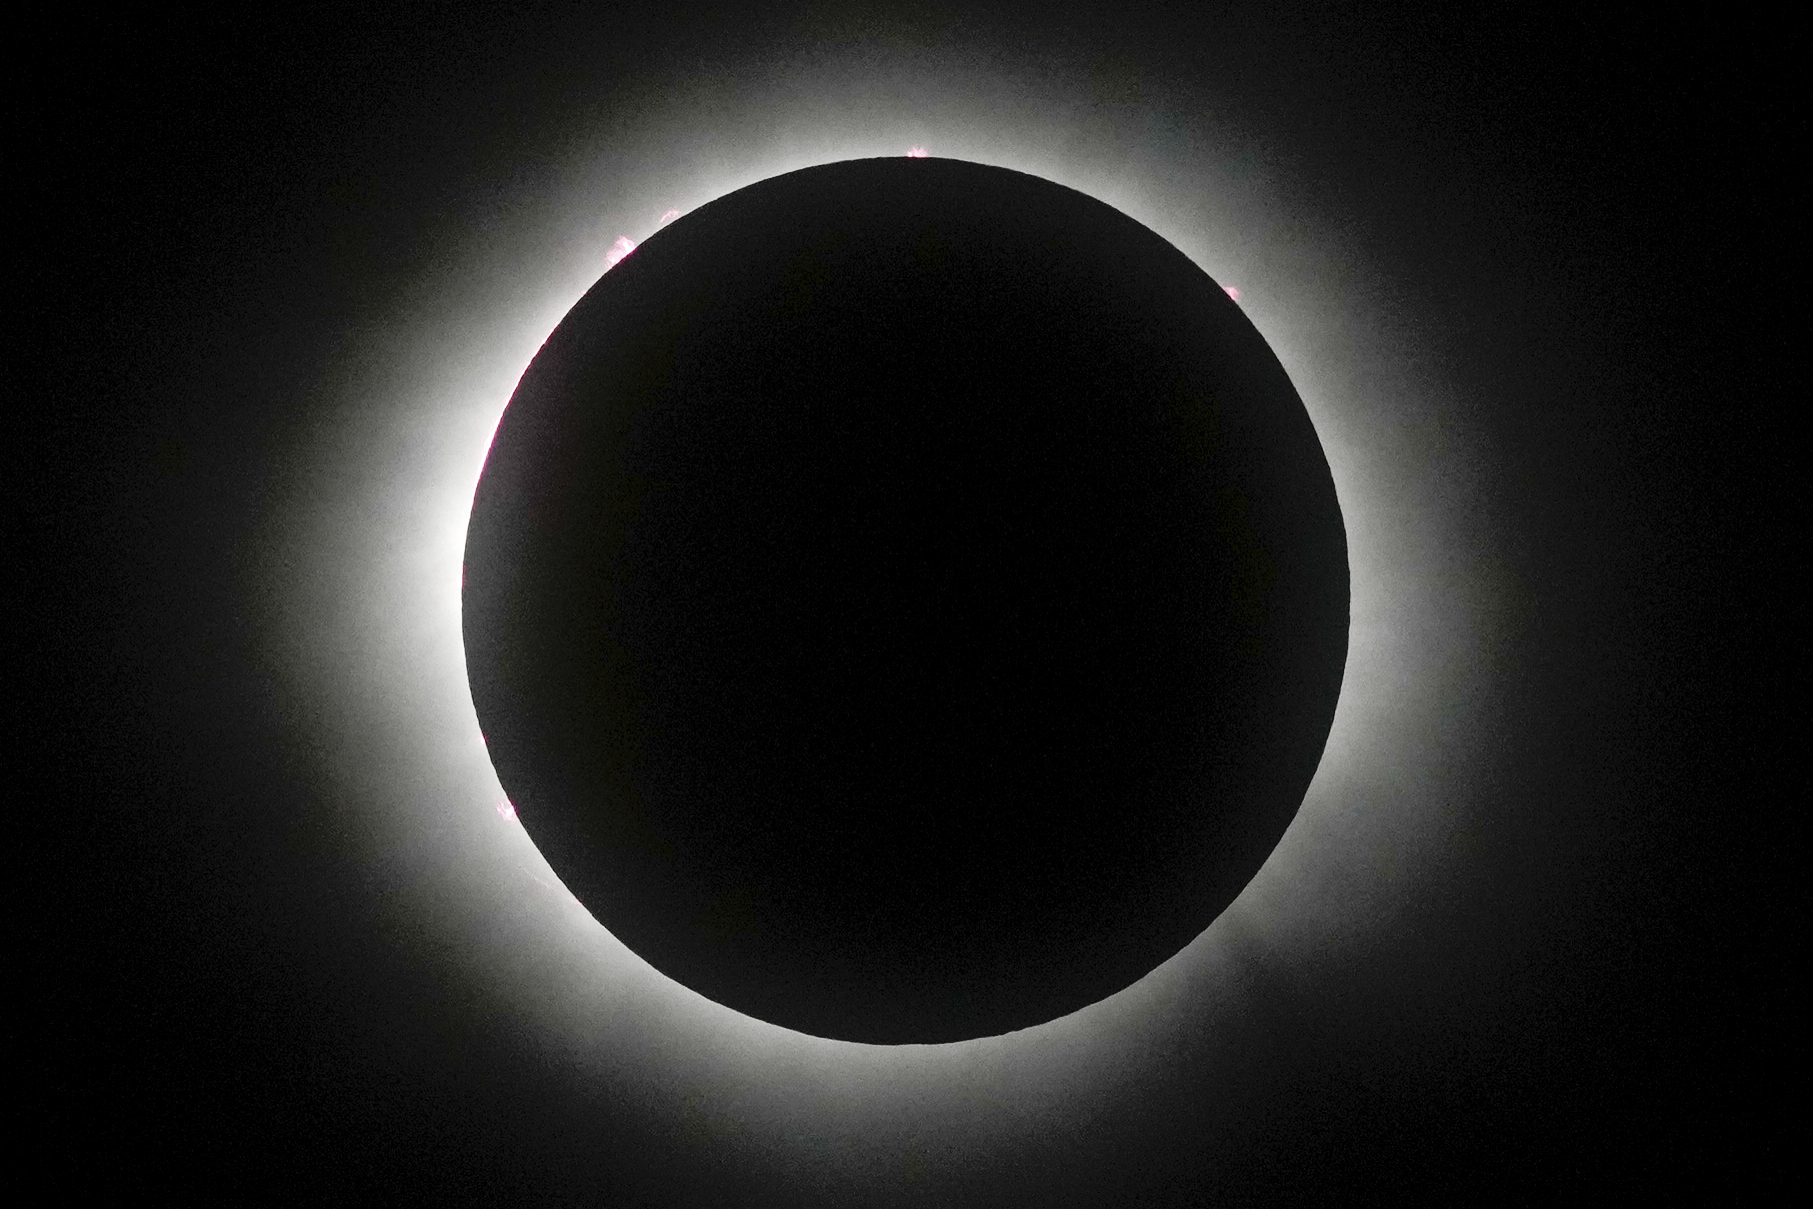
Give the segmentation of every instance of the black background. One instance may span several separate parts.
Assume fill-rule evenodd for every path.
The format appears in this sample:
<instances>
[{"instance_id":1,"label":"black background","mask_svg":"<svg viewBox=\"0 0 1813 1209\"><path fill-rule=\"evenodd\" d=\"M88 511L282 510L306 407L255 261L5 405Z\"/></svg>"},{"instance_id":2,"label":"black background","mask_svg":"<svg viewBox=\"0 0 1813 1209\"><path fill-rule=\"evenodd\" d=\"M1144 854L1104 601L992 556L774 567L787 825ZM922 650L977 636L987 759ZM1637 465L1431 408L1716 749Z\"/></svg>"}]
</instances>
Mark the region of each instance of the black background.
<instances>
[{"instance_id":1,"label":"black background","mask_svg":"<svg viewBox=\"0 0 1813 1209\"><path fill-rule=\"evenodd\" d=\"M1057 1177L977 1152L931 1201L1102 1203L1445 1196L1541 1200L1578 1187L1741 1190L1780 1171L1785 1125L1767 1105L1787 1072L1790 821L1803 788L1780 773L1802 646L1788 589L1800 546L1783 510L1794 445L1779 424L1795 318L1787 285L1798 251L1782 183L1806 131L1788 92L1805 40L1731 9L1624 19L1382 12L1369 5L1263 17L1066 5L1069 15L763 7L657 16L573 5L480 16L448 7L72 21L19 37L28 83L13 126L14 274L23 319L8 482L25 555L14 578L20 892L28 1156L66 1191L177 1186L203 1197L580 1199L613 1203L814 1202L811 1181L780 1190L561 1074L456 978L434 946L370 926L385 883L354 839L358 787L338 781L259 654L261 525L282 502L290 453L331 411L315 404L349 333L384 322L448 228L484 223L506 189L555 150L542 135L576 110L627 107L801 45L1015 43L1113 99L1213 85L1228 121L1264 130L1280 180L1389 266L1458 396L1492 429L1483 481L1505 517L1497 551L1529 636L1506 669L1466 878L1405 921L1417 939L1317 1010L1255 1021L1239 1121L1185 1069L1099 1130L1081 1125ZM873 1200L913 1199L900 1173L876 1167Z\"/></svg>"}]
</instances>

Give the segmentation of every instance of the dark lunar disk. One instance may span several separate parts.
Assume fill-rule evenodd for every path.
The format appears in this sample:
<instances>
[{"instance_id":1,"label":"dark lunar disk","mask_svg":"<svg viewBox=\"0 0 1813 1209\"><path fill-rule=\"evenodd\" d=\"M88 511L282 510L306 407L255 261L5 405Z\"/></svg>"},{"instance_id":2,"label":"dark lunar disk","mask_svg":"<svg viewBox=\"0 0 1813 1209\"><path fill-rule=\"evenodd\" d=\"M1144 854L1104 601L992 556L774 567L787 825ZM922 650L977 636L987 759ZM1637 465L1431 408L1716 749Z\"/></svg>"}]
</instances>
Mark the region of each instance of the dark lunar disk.
<instances>
[{"instance_id":1,"label":"dark lunar disk","mask_svg":"<svg viewBox=\"0 0 1813 1209\"><path fill-rule=\"evenodd\" d=\"M1300 399L1262 338L1209 277L1147 228L1088 196L1034 177L964 162L895 157L797 171L735 192L671 223L598 281L539 351L507 409L478 489L465 552L464 633L472 693L499 777L530 834L567 885L608 929L660 971L729 1008L813 1035L880 1043L941 1042L1044 1023L1130 985L1205 929L1256 873L1294 815L1321 755L1340 688L1349 624L1345 536L1328 467Z\"/></svg>"}]
</instances>

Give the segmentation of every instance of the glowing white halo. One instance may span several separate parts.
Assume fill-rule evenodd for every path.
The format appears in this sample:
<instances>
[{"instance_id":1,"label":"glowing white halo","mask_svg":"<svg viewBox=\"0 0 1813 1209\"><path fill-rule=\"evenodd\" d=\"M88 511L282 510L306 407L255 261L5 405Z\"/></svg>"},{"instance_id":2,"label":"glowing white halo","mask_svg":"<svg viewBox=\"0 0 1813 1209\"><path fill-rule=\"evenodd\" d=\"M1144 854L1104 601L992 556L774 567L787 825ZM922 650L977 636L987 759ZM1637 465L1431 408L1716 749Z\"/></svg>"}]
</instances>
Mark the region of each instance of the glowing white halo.
<instances>
[{"instance_id":1,"label":"glowing white halo","mask_svg":"<svg viewBox=\"0 0 1813 1209\"><path fill-rule=\"evenodd\" d=\"M1492 585L1455 576L1462 510L1441 506L1465 487L1465 441L1440 429L1440 383L1418 378L1401 333L1379 323L1380 300L1363 271L1280 214L1268 192L1199 171L1162 179L1129 171L1126 156L1084 155L1035 129L993 134L972 120L877 128L872 138L806 138L688 158L690 176L654 171L616 210L586 214L581 198L521 246L472 252L472 281L412 324L375 334L362 373L344 388L343 427L324 434L290 520L277 598L288 602L275 654L345 782L373 804L351 815L395 904L389 925L417 936L427 928L470 978L509 994L518 1019L573 1071L594 1072L651 1113L695 1120L706 1088L717 1139L758 1165L810 1138L832 1154L898 1134L909 1120L924 1144L963 1149L1039 1134L1060 1104L1073 1120L1082 1100L1102 1111L1181 1050L1215 1044L1216 1023L1245 1010L1258 966L1297 978L1377 932L1411 887L1448 855L1435 736L1465 734L1468 669L1486 653L1477 607ZM1305 401L1329 459L1349 533L1353 619L1345 684L1324 759L1298 817L1260 874L1214 926L1140 983L1085 1010L1021 1033L944 1046L875 1047L812 1038L747 1018L706 1000L649 969L572 901L520 827L505 814L467 692L458 612L460 563L472 490L503 407L535 350L599 273L617 233L649 234L669 207L684 211L748 183L815 163L902 151L919 144L943 155L1024 170L1097 196L1166 237L1222 283L1240 286L1242 307L1277 353Z\"/></svg>"}]
</instances>

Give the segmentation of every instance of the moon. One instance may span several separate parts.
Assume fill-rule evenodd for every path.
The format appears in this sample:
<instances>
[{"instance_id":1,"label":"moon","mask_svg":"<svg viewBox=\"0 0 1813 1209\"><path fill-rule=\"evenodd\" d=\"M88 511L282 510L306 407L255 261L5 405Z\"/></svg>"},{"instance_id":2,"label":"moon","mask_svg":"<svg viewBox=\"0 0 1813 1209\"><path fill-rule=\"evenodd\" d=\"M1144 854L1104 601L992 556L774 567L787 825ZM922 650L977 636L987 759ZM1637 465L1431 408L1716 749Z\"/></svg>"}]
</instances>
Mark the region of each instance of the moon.
<instances>
[{"instance_id":1,"label":"moon","mask_svg":"<svg viewBox=\"0 0 1813 1209\"><path fill-rule=\"evenodd\" d=\"M935 1043L1002 1034L1059 1018L1135 983L1201 933L1243 890L1287 828L1319 763L1340 692L1350 622L1346 536L1327 460L1289 376L1229 295L1177 249L1136 221L1085 194L1009 169L917 156L825 164L755 183L675 219L619 260L568 313L524 374L499 426L474 498L465 549L461 617L471 695L501 784L550 866L602 924L657 970L732 1010L811 1035L877 1044Z\"/></svg>"}]
</instances>

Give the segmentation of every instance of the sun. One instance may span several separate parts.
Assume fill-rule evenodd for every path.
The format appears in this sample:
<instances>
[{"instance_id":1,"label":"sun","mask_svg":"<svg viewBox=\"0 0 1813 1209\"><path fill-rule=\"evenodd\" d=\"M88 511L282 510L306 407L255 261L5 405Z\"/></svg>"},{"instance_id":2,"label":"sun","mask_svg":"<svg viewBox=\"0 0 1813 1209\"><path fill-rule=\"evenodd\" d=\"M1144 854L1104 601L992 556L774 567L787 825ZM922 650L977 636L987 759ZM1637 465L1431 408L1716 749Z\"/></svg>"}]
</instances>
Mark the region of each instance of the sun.
<instances>
[{"instance_id":1,"label":"sun","mask_svg":"<svg viewBox=\"0 0 1813 1209\"><path fill-rule=\"evenodd\" d=\"M765 134L676 110L657 127L674 149L629 171L617 160L573 169L570 185L540 194L507 240L494 231L449 249L437 306L374 335L368 371L346 382L345 427L324 437L286 514L270 599L293 602L271 656L323 745L362 790L359 825L375 869L396 870L392 924L454 956L461 978L509 996L519 1029L661 1114L728 1082L747 1090L734 1128L780 1154L806 1132L858 1128L864 1113L903 1113L959 1151L1040 1136L1060 1106L1101 1096L1109 1068L1119 1085L1161 1078L1160 1060L1184 1034L1212 1046L1256 947L1292 970L1352 953L1405 890L1446 857L1445 803L1433 789L1404 792L1407 775L1437 787L1431 734L1465 735L1470 704L1452 692L1452 670L1485 658L1487 635L1465 596L1441 589L1435 566L1460 544L1457 511L1434 506L1472 456L1461 435L1416 424L1439 407L1439 385L1417 374L1417 351L1376 321L1350 249L1305 218L1280 224L1280 202L1230 158L1144 159L1129 151L1139 132L1106 130L1097 142L1078 142L1057 113L952 106L927 113L827 117L823 97L805 107L778 91L760 112ZM1024 171L1101 199L1158 233L1230 290L1297 386L1323 447L1346 524L1352 576L1352 617L1345 683L1323 759L1296 819L1266 865L1216 924L1146 978L1089 1008L1021 1032L940 1046L878 1047L806 1036L732 1012L661 976L600 927L559 882L518 822L493 771L471 702L460 630L461 559L474 490L506 402L543 341L589 287L668 221L734 189L808 165L936 148L944 156ZM999 1102L998 1123L964 1130L971 1105Z\"/></svg>"}]
</instances>

